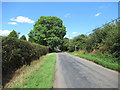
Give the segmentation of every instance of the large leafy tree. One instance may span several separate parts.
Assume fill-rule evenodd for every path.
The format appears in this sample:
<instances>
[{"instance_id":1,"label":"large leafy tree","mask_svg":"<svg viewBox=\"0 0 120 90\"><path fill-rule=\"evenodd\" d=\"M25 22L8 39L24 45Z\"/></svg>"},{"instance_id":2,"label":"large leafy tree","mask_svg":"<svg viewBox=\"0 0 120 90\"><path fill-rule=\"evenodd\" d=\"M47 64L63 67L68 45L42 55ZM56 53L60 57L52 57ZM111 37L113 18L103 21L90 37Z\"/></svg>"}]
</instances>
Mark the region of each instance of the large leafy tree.
<instances>
[{"instance_id":1,"label":"large leafy tree","mask_svg":"<svg viewBox=\"0 0 120 90\"><path fill-rule=\"evenodd\" d=\"M63 21L59 18L50 16L46 17L45 16L41 16L35 24L33 30L32 29L28 35L29 37L29 41L37 43L43 45L48 46L51 51L53 51L55 48L63 43L63 37L65 36L66 32L66 28L63 24Z\"/></svg>"},{"instance_id":2,"label":"large leafy tree","mask_svg":"<svg viewBox=\"0 0 120 90\"><path fill-rule=\"evenodd\" d=\"M9 33L8 37L12 37L16 38L20 37L18 36L19 32L18 34L14 29L11 33L10 31L10 35Z\"/></svg>"}]
</instances>

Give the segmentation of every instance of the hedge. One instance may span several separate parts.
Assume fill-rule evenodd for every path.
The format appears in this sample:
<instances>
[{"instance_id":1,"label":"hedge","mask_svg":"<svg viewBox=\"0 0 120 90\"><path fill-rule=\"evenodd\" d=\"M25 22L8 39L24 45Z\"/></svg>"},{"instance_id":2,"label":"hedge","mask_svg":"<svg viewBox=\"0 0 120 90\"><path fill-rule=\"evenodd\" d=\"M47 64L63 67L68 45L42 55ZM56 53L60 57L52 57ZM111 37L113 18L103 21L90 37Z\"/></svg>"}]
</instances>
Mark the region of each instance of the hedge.
<instances>
[{"instance_id":1,"label":"hedge","mask_svg":"<svg viewBox=\"0 0 120 90\"><path fill-rule=\"evenodd\" d=\"M39 57L48 53L48 48L45 46L40 45L33 43L23 40L15 38L5 37L3 37L2 40L2 65L3 77L10 72L11 72L19 68L24 65L29 65L32 60L40 59L39 58Z\"/></svg>"}]
</instances>

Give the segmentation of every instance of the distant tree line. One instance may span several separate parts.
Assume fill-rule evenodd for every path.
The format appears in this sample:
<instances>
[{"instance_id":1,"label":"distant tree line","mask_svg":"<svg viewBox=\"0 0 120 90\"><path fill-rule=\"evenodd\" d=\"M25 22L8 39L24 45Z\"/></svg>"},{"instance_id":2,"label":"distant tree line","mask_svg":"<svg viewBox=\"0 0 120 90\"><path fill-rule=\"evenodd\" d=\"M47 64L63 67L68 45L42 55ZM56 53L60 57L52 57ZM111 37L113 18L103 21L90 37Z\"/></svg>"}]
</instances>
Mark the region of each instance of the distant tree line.
<instances>
[{"instance_id":1,"label":"distant tree line","mask_svg":"<svg viewBox=\"0 0 120 90\"><path fill-rule=\"evenodd\" d=\"M7 37L19 38L19 35L21 33L17 33L14 29ZM22 40L27 40L25 35L22 35L20 38Z\"/></svg>"}]
</instances>

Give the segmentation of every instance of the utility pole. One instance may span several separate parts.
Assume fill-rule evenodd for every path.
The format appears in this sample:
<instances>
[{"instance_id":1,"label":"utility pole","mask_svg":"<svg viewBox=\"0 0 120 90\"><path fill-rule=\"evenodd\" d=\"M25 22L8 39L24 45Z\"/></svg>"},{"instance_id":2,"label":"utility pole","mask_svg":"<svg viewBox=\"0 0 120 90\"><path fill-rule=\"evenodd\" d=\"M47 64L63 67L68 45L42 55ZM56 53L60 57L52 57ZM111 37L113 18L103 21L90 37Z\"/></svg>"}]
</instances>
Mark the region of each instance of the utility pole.
<instances>
[{"instance_id":1,"label":"utility pole","mask_svg":"<svg viewBox=\"0 0 120 90\"><path fill-rule=\"evenodd\" d=\"M69 36L69 48L70 46L70 34Z\"/></svg>"},{"instance_id":2,"label":"utility pole","mask_svg":"<svg viewBox=\"0 0 120 90\"><path fill-rule=\"evenodd\" d=\"M75 44L75 51L77 51L76 48L77 46Z\"/></svg>"}]
</instances>

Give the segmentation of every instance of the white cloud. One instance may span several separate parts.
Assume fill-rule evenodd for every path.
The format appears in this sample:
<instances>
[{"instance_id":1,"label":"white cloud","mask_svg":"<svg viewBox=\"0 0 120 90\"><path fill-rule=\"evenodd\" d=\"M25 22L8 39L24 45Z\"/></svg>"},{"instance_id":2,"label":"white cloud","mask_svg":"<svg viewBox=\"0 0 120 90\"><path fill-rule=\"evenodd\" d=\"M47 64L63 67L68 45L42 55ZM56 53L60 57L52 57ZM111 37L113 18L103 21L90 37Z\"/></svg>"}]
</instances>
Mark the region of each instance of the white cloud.
<instances>
[{"instance_id":1,"label":"white cloud","mask_svg":"<svg viewBox=\"0 0 120 90\"><path fill-rule=\"evenodd\" d=\"M14 25L18 24L15 22L8 22L8 24Z\"/></svg>"},{"instance_id":2,"label":"white cloud","mask_svg":"<svg viewBox=\"0 0 120 90\"><path fill-rule=\"evenodd\" d=\"M12 21L14 21L22 23L32 23L36 22L32 20L27 17L22 16L18 16L18 17L10 19Z\"/></svg>"},{"instance_id":3,"label":"white cloud","mask_svg":"<svg viewBox=\"0 0 120 90\"><path fill-rule=\"evenodd\" d=\"M66 13L64 16L65 17L67 18L72 16L71 15L70 13Z\"/></svg>"},{"instance_id":4,"label":"white cloud","mask_svg":"<svg viewBox=\"0 0 120 90\"><path fill-rule=\"evenodd\" d=\"M79 32L72 32L72 34L77 34Z\"/></svg>"},{"instance_id":5,"label":"white cloud","mask_svg":"<svg viewBox=\"0 0 120 90\"><path fill-rule=\"evenodd\" d=\"M95 16L100 16L102 14L100 13L96 13Z\"/></svg>"},{"instance_id":6,"label":"white cloud","mask_svg":"<svg viewBox=\"0 0 120 90\"><path fill-rule=\"evenodd\" d=\"M11 31L7 30L0 30L0 36L4 36L8 35Z\"/></svg>"}]
</instances>

